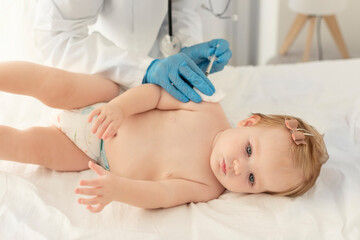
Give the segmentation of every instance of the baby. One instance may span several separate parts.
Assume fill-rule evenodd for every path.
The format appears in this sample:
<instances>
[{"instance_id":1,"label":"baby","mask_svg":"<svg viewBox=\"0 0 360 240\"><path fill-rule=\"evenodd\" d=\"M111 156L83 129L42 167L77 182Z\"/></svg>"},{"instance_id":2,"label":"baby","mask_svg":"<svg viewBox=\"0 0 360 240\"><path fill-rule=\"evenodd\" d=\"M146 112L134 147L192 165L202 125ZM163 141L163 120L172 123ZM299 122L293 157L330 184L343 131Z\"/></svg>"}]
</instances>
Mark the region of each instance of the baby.
<instances>
[{"instance_id":1,"label":"baby","mask_svg":"<svg viewBox=\"0 0 360 240\"><path fill-rule=\"evenodd\" d=\"M191 202L205 202L216 198L227 189L234 192L245 193L266 193L287 196L298 196L310 189L314 184L319 174L321 166L329 158L322 137L314 128L298 118L290 116L255 114L239 122L235 128L231 127L219 103L203 102L199 104L193 102L183 103L178 101L157 85L146 84L133 88L118 96L119 87L111 81L95 75L80 74L23 62L0 63L0 90L18 94L23 94L35 97L51 107L71 110L63 112L58 116L56 126L46 127L35 127L25 130L18 130L0 125L0 159L37 164L59 171L81 171L89 168L96 172L97 178L89 180L81 180L75 193L92 197L79 199L79 203L86 205L90 212L99 212L112 201L118 201L144 208L167 208ZM91 106L99 102L109 102Z\"/></svg>"}]
</instances>

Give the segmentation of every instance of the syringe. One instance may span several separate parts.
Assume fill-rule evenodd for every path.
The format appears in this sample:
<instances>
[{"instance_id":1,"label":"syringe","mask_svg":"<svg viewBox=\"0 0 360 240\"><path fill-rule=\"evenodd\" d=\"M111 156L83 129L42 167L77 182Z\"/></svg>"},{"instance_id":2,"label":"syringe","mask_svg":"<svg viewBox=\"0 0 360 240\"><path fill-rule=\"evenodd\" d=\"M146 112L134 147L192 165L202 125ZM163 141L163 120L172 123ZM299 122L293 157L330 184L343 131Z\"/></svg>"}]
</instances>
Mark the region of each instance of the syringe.
<instances>
[{"instance_id":1,"label":"syringe","mask_svg":"<svg viewBox=\"0 0 360 240\"><path fill-rule=\"evenodd\" d=\"M219 44L218 46L217 44L213 55L209 57L209 59L210 61L208 66L205 72L205 76L208 76L211 70L213 64L215 60L217 60L215 53L217 48L218 48Z\"/></svg>"}]
</instances>

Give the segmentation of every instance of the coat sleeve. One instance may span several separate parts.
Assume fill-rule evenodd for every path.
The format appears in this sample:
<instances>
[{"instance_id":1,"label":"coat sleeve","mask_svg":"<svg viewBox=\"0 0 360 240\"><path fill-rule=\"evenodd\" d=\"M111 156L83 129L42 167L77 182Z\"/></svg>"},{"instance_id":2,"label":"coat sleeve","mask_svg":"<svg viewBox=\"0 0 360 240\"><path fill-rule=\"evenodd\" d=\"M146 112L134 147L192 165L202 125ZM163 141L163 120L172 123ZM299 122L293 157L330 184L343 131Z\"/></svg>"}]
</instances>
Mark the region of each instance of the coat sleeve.
<instances>
[{"instance_id":1,"label":"coat sleeve","mask_svg":"<svg viewBox=\"0 0 360 240\"><path fill-rule=\"evenodd\" d=\"M98 32L89 33L89 26L95 23L98 15L101 11L103 6L103 0L39 0L36 11L36 17L34 27L35 44L40 50L44 58L45 64L71 71L92 74L99 74L118 83L124 88L130 88L141 84L147 68L150 63L153 59L130 51L125 49L121 49Z\"/></svg>"},{"instance_id":2,"label":"coat sleeve","mask_svg":"<svg viewBox=\"0 0 360 240\"><path fill-rule=\"evenodd\" d=\"M174 0L172 4L173 26L174 35L178 36L181 41L183 47L191 46L192 45L197 44L203 41L203 32L201 18L199 13L200 1L198 0Z\"/></svg>"}]
</instances>

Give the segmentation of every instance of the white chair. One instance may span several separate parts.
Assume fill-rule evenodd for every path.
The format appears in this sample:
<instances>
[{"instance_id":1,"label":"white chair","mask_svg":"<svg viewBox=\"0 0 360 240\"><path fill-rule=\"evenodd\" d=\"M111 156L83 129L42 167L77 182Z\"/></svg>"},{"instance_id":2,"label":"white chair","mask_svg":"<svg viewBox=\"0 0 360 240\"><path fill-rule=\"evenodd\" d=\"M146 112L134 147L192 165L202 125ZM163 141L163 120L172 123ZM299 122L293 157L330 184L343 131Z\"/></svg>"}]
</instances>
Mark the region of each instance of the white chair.
<instances>
[{"instance_id":1,"label":"white chair","mask_svg":"<svg viewBox=\"0 0 360 240\"><path fill-rule=\"evenodd\" d=\"M303 27L305 25L306 21L310 22L308 30L306 43L303 55L303 61L308 61L310 56L311 44L313 35L315 28L315 23L316 17L320 17L320 19L324 19L327 25L329 30L333 37L340 51L343 58L349 58L348 50L347 49L338 24L336 18L334 14L344 9L346 5L346 0L289 0L289 8L298 14L297 15L286 37L284 42L279 51L280 55L286 54L289 49L294 41L296 37Z\"/></svg>"}]
</instances>

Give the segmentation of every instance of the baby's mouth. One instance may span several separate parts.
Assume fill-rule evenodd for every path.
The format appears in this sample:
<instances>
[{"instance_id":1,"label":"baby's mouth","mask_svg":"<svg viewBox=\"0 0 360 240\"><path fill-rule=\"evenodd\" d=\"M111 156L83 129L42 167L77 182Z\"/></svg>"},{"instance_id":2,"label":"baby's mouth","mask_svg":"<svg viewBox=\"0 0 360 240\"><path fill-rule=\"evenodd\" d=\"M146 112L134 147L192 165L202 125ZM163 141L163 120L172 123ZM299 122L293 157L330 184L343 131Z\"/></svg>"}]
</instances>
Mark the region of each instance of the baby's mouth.
<instances>
[{"instance_id":1,"label":"baby's mouth","mask_svg":"<svg viewBox=\"0 0 360 240\"><path fill-rule=\"evenodd\" d=\"M226 164L224 158L221 165L221 168L224 174L226 175L226 170L227 172L226 168Z\"/></svg>"}]
</instances>

